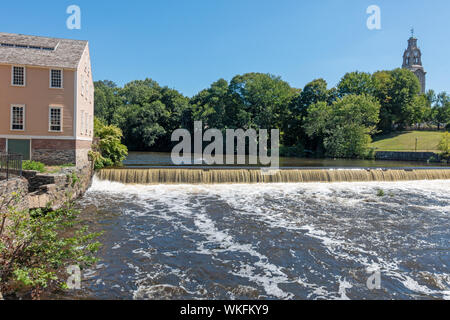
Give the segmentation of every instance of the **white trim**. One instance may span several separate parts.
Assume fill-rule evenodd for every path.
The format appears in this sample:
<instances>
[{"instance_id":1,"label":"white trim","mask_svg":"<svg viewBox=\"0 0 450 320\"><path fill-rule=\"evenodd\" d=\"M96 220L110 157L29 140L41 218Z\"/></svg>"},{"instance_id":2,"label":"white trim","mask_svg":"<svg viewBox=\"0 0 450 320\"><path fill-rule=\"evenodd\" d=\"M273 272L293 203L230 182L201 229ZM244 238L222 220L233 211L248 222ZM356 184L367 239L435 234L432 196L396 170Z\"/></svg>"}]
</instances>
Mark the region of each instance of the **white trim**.
<instances>
[{"instance_id":1,"label":"white trim","mask_svg":"<svg viewBox=\"0 0 450 320\"><path fill-rule=\"evenodd\" d=\"M48 140L74 140L91 141L94 139L90 138L78 138L71 136L39 136L19 135L0 135L0 138L9 139L29 139Z\"/></svg>"},{"instance_id":2,"label":"white trim","mask_svg":"<svg viewBox=\"0 0 450 320\"><path fill-rule=\"evenodd\" d=\"M48 116L49 124L48 122L49 128L49 132L52 133L59 133L63 132L63 111L64 107L63 106L55 105L50 105L48 109ZM51 110L54 109L59 109L60 111L60 130L52 130L51 127Z\"/></svg>"},{"instance_id":3,"label":"white trim","mask_svg":"<svg viewBox=\"0 0 450 320\"><path fill-rule=\"evenodd\" d=\"M77 128L78 110L78 71L75 71L74 74L74 98L73 117L73 136L76 137L78 136Z\"/></svg>"},{"instance_id":4,"label":"white trim","mask_svg":"<svg viewBox=\"0 0 450 320\"><path fill-rule=\"evenodd\" d=\"M26 87L26 70L26 66L22 65L11 65L11 86L16 87ZM15 85L14 82L14 67L23 68L24 72L23 76L24 84L22 85Z\"/></svg>"},{"instance_id":5,"label":"white trim","mask_svg":"<svg viewBox=\"0 0 450 320\"><path fill-rule=\"evenodd\" d=\"M49 88L52 89L64 89L64 70L59 68L52 68L50 69L49 70ZM52 71L61 71L61 87L53 87L52 84Z\"/></svg>"},{"instance_id":6,"label":"white trim","mask_svg":"<svg viewBox=\"0 0 450 320\"><path fill-rule=\"evenodd\" d=\"M26 129L26 105L22 104L11 104L10 107L10 131L17 132L24 132ZM13 129L13 107L19 107L23 108L23 129Z\"/></svg>"}]
</instances>

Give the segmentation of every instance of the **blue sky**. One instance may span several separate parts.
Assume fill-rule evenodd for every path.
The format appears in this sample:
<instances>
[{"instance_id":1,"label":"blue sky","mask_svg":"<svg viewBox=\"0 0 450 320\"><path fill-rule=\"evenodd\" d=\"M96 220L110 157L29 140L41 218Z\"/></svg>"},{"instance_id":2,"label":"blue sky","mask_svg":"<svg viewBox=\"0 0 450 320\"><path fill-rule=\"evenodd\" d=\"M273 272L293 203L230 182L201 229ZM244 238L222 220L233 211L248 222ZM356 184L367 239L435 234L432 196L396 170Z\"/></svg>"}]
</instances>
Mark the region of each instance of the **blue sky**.
<instances>
[{"instance_id":1,"label":"blue sky","mask_svg":"<svg viewBox=\"0 0 450 320\"><path fill-rule=\"evenodd\" d=\"M356 70L369 72L400 67L410 33L410 28L414 26L422 50L424 67L428 73L427 87L439 91L450 91L450 0L425 1L421 0L309 0L158 0L136 1L73 0L69 1L56 0L52 1L3 1L0 11L0 31L7 32L90 40L94 80L112 80L121 85L129 81L149 77L164 85L177 89L189 97L221 78L229 80L235 75L250 72L260 72L278 75L295 87L301 88L309 81L322 76L333 87L346 72ZM82 13L82 30L67 30L66 25L66 8L73 4L80 6ZM381 8L382 29L371 31L366 28L367 7L374 4Z\"/></svg>"}]
</instances>

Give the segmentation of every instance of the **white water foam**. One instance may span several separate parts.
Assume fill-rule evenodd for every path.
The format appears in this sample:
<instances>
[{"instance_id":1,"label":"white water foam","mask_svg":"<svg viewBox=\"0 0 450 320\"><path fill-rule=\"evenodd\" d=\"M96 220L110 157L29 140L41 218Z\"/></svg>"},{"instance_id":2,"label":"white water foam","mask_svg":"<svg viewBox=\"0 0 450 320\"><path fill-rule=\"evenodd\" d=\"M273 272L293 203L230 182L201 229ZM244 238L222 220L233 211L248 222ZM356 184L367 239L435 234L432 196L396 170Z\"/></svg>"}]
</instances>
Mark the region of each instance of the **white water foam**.
<instances>
[{"instance_id":1,"label":"white water foam","mask_svg":"<svg viewBox=\"0 0 450 320\"><path fill-rule=\"evenodd\" d=\"M422 205L415 206L447 216L450 212L450 180L436 181L345 183L270 184L262 185L161 185L156 186L128 185L94 179L93 184L88 193L98 193L117 194L124 198L132 198L135 202L145 205L152 201L165 204L180 217L194 219L196 230L191 229L178 222L175 216L169 214L165 211L157 214L159 218L178 224L179 228L203 235L207 239L197 245L198 253L213 255L226 251L232 251L248 254L258 260L254 265L242 263L239 271L229 271L233 275L243 277L263 287L267 295L285 299L292 298L291 294L280 289L279 284L292 282L281 267L269 262L269 258L256 250L251 243L239 243L225 230L220 230L201 205L188 205L188 200L195 196L210 196L217 197L244 215L252 216L266 224L268 228L282 228L299 231L312 238L319 240L327 251L338 259L355 262L369 269L380 269L382 274L397 280L407 289L420 295L436 295L448 299L450 295L450 283L440 280L441 290L434 290L420 284L409 275L402 271L400 265L402 261L394 259L387 260L372 250L368 249L362 244L349 241L343 237L330 226L317 225L314 220L307 216L299 216L295 209L286 208L281 204L271 204L271 208L265 205L265 196L282 200L291 199L307 207L307 201L312 200L326 204L332 203L350 209L355 209L368 202L379 203L386 207L403 208L405 204L386 201L380 202L375 191L381 189L387 194L392 193L394 199L396 194L407 193L414 193L444 204ZM348 299L346 290L352 288L352 283L337 276L338 288L336 292L330 292L324 287L309 283L306 279L300 279L296 282L310 290L309 297L323 298ZM138 298L144 292L155 294L161 287L147 288L139 287ZM430 276L437 279L450 279L450 273L435 273ZM149 213L136 210L127 213L135 215L148 215ZM208 244L218 244L216 250L208 249ZM332 217L334 212L322 213ZM348 197L349 194L358 194L358 197ZM433 245L424 241L422 245ZM257 272L256 267L265 271Z\"/></svg>"}]
</instances>

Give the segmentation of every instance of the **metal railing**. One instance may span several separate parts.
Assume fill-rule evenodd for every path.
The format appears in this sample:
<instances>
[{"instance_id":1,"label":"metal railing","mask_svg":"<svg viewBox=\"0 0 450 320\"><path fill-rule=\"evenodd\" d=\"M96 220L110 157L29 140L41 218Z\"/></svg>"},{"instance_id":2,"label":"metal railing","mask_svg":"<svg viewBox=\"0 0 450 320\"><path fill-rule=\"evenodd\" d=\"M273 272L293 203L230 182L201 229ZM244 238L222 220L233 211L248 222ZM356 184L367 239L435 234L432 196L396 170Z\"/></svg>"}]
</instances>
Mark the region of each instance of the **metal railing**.
<instances>
[{"instance_id":1,"label":"metal railing","mask_svg":"<svg viewBox=\"0 0 450 320\"><path fill-rule=\"evenodd\" d=\"M0 153L0 180L4 179L8 180L12 177L22 176L22 168L23 156L19 154L5 153Z\"/></svg>"}]
</instances>

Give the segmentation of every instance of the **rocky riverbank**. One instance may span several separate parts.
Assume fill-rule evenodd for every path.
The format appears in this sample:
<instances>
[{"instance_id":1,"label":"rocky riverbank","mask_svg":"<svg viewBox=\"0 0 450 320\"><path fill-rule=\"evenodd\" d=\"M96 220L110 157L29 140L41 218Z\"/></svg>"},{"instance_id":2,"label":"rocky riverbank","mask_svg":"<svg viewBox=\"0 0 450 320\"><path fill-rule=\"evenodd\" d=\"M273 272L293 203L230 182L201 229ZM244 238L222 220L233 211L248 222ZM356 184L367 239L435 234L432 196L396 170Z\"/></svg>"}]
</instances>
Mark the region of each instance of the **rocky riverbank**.
<instances>
[{"instance_id":1,"label":"rocky riverbank","mask_svg":"<svg viewBox=\"0 0 450 320\"><path fill-rule=\"evenodd\" d=\"M87 166L82 168L63 168L60 172L51 174L44 173L40 173L36 171L24 171L23 176L8 180L0 181L0 211L5 211L14 199L20 199L16 204L16 208L20 210L42 208L49 207L53 209L59 209L64 203L81 197L90 186L93 173L91 166Z\"/></svg>"}]
</instances>

